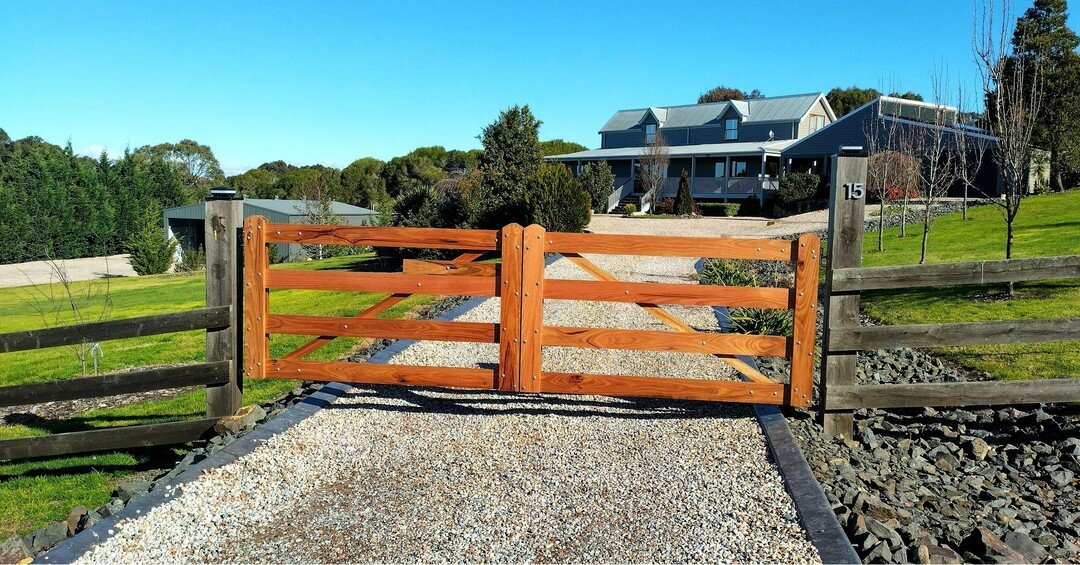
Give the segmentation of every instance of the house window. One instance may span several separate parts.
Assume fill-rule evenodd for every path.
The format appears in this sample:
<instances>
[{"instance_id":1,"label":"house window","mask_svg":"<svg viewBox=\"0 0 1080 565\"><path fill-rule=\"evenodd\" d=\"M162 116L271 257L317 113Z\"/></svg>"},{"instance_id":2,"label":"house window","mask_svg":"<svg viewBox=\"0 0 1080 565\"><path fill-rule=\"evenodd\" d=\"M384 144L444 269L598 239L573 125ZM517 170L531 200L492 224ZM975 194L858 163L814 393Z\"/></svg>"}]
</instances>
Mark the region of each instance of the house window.
<instances>
[{"instance_id":1,"label":"house window","mask_svg":"<svg viewBox=\"0 0 1080 565\"><path fill-rule=\"evenodd\" d=\"M716 178L721 178L725 176L725 161L719 161L715 163L714 176Z\"/></svg>"},{"instance_id":2,"label":"house window","mask_svg":"<svg viewBox=\"0 0 1080 565\"><path fill-rule=\"evenodd\" d=\"M747 161L732 161L731 164L731 177L742 177L747 176Z\"/></svg>"},{"instance_id":3,"label":"house window","mask_svg":"<svg viewBox=\"0 0 1080 565\"><path fill-rule=\"evenodd\" d=\"M725 133L724 140L738 140L738 119L732 118L725 120Z\"/></svg>"},{"instance_id":4,"label":"house window","mask_svg":"<svg viewBox=\"0 0 1080 565\"><path fill-rule=\"evenodd\" d=\"M825 125L825 116L821 115L810 115L810 132L814 132L824 127Z\"/></svg>"},{"instance_id":5,"label":"house window","mask_svg":"<svg viewBox=\"0 0 1080 565\"><path fill-rule=\"evenodd\" d=\"M656 124L645 124L644 128L645 134L645 143L649 144L653 143L655 139L656 129Z\"/></svg>"}]
</instances>

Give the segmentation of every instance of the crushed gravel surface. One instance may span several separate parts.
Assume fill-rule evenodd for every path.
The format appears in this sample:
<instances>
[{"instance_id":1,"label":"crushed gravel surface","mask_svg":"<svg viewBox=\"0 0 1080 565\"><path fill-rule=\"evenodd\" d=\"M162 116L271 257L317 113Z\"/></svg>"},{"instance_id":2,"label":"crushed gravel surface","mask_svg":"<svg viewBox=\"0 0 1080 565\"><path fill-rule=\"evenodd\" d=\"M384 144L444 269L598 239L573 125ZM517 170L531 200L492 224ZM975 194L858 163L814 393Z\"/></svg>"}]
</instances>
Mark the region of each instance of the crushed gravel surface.
<instances>
[{"instance_id":1,"label":"crushed gravel surface","mask_svg":"<svg viewBox=\"0 0 1080 565\"><path fill-rule=\"evenodd\" d=\"M182 487L173 500L118 528L117 533L82 557L83 562L539 561L625 561L821 562L802 529L778 471L768 457L764 437L748 405L577 396L523 395L362 385L232 464L211 471ZM736 379L724 363L707 355L584 351L570 348L545 348L545 370ZM551 324L660 330L664 327L634 305L547 300L544 319ZM403 350L391 363L480 366L496 362L495 346L418 342ZM621 278L643 281L693 282L693 260L596 257L594 261ZM671 309L699 330L717 330L714 316L705 308ZM497 301L487 300L458 319L490 322L498 317ZM550 278L587 278L562 258L548 267Z\"/></svg>"}]
</instances>

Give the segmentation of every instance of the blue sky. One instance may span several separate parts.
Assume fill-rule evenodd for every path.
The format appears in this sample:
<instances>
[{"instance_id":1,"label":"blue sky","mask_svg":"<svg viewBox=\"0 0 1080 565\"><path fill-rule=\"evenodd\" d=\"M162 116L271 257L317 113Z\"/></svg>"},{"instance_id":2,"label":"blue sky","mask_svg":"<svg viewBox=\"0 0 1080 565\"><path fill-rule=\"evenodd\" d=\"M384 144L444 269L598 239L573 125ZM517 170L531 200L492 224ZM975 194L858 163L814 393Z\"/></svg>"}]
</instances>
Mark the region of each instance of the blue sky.
<instances>
[{"instance_id":1,"label":"blue sky","mask_svg":"<svg viewBox=\"0 0 1080 565\"><path fill-rule=\"evenodd\" d=\"M599 142L597 131L616 108L694 103L698 94L719 83L776 95L827 90L836 85L884 86L929 93L930 74L936 66L947 65L955 84L976 85L970 49L973 5L969 0L909 1L887 5L860 1L744 0L737 2L523 2L519 3L415 2L216 2L169 4L154 2L5 2L0 5L0 124L14 139L34 134L85 153L191 138L211 146L228 174L271 160L344 166L359 156L393 157L425 144L465 149L479 146L478 132L508 106L528 103L544 123L540 137L573 140L594 148Z\"/></svg>"}]
</instances>

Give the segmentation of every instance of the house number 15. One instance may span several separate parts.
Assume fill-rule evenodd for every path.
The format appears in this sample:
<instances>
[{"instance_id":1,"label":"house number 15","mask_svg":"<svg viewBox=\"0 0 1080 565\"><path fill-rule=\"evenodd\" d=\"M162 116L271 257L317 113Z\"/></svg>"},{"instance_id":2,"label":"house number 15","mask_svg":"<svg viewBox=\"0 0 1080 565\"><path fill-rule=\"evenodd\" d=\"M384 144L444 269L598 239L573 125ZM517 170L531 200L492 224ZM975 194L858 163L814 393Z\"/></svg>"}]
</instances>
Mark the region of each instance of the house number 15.
<instances>
[{"instance_id":1,"label":"house number 15","mask_svg":"<svg viewBox=\"0 0 1080 565\"><path fill-rule=\"evenodd\" d=\"M865 192L863 183L846 183L844 184L846 195L846 199L855 200L863 198Z\"/></svg>"}]
</instances>

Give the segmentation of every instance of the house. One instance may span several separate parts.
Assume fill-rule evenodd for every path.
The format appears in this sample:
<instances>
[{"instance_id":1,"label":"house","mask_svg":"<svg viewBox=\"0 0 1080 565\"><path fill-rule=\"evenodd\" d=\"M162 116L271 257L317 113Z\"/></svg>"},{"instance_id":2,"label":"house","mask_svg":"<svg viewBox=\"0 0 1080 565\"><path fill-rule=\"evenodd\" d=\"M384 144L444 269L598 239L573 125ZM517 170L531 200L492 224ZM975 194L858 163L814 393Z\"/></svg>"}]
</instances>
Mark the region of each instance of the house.
<instances>
[{"instance_id":1,"label":"house","mask_svg":"<svg viewBox=\"0 0 1080 565\"><path fill-rule=\"evenodd\" d=\"M615 189L609 198L606 209L610 211L621 203L633 202L646 211L652 199L639 191L635 192L635 165L659 131L669 147L670 160L659 197L675 196L682 169L689 172L692 195L701 200L721 200L755 198L762 203L771 198L778 186L783 151L799 140L821 130L837 119L823 93L803 94L701 104L631 109L617 111L600 130L601 148L547 157L547 159L566 163L578 172L585 163L600 160L607 161L616 176Z\"/></svg>"},{"instance_id":2,"label":"house","mask_svg":"<svg viewBox=\"0 0 1080 565\"><path fill-rule=\"evenodd\" d=\"M897 144L897 139L906 136L921 136L924 144L938 127L937 123L949 124L943 128L946 142L953 145L961 138L966 145L975 173L974 188L968 192L971 197L997 196L1000 192L997 167L992 158L992 151L997 139L978 129L961 125L957 120L958 108L885 96L873 100L848 113L828 126L802 138L788 146L783 152L784 172L812 172L826 179L831 179L830 158L842 146L862 146L868 150L873 147L883 150ZM964 195L964 183L957 181L948 190L947 196L957 197ZM981 159L976 168L974 164L981 152ZM894 141L888 142L890 134Z\"/></svg>"},{"instance_id":3,"label":"house","mask_svg":"<svg viewBox=\"0 0 1080 565\"><path fill-rule=\"evenodd\" d=\"M201 202L167 209L163 213L166 240L174 237L180 244L178 251L202 248L205 244L205 204ZM305 202L301 200L267 199L245 199L243 201L243 218L255 215L266 217L271 223L305 223L307 216ZM371 225L379 214L372 210L335 201L331 201L329 210L339 218L342 225ZM282 261L303 260L306 256L301 245L295 244L276 244L278 256Z\"/></svg>"}]
</instances>

